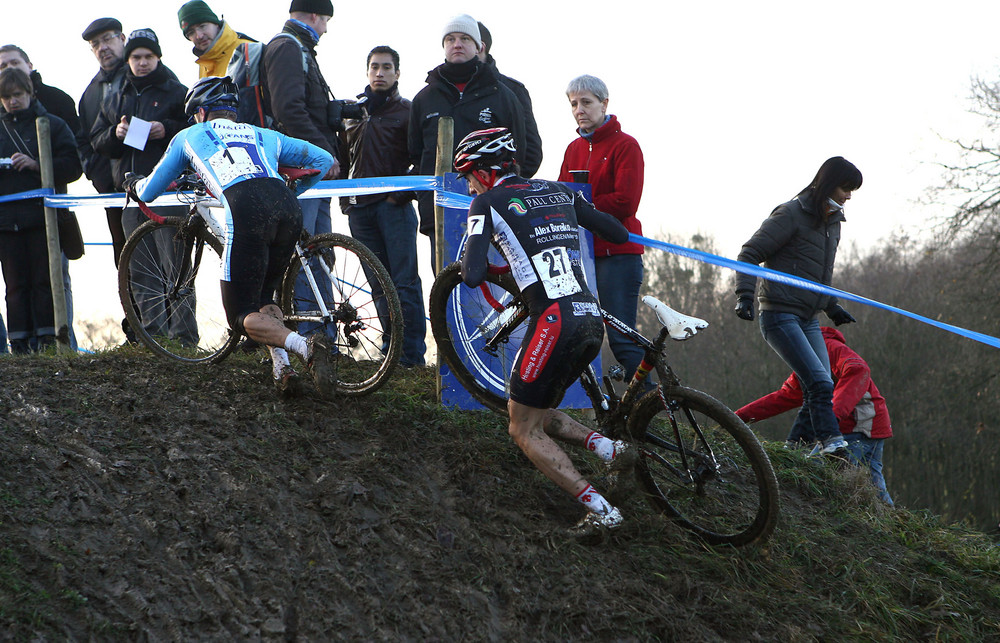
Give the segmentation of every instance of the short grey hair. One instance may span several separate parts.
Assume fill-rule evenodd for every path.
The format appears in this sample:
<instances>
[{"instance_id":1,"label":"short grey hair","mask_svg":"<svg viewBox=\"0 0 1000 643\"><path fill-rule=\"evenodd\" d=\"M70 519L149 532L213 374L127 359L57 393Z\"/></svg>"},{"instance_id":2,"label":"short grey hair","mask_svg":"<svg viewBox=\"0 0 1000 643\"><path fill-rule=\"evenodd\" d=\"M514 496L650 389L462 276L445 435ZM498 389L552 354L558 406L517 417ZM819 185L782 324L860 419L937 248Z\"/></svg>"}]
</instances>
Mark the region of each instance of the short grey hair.
<instances>
[{"instance_id":1,"label":"short grey hair","mask_svg":"<svg viewBox=\"0 0 1000 643\"><path fill-rule=\"evenodd\" d=\"M571 80L566 90L567 97L572 93L580 93L587 92L592 94L601 102L608 99L609 95L608 89L605 83L600 79L594 76L588 75L583 75Z\"/></svg>"}]
</instances>

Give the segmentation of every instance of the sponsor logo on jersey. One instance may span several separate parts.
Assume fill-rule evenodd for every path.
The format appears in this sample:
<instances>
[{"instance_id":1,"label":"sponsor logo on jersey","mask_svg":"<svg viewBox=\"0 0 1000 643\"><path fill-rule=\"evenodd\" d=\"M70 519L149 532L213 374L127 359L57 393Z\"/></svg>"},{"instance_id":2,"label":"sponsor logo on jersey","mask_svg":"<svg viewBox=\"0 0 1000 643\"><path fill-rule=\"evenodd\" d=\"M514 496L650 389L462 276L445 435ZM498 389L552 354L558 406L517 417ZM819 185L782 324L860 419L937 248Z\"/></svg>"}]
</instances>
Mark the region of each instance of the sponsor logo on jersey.
<instances>
[{"instance_id":1,"label":"sponsor logo on jersey","mask_svg":"<svg viewBox=\"0 0 1000 643\"><path fill-rule=\"evenodd\" d=\"M537 325L533 336L527 346L522 360L519 374L522 380L527 383L534 382L543 370L555 347L561 331L561 324L558 312L558 304L552 304L541 319L545 320Z\"/></svg>"},{"instance_id":2,"label":"sponsor logo on jersey","mask_svg":"<svg viewBox=\"0 0 1000 643\"><path fill-rule=\"evenodd\" d=\"M528 210L524 203L521 199L515 198L509 202L507 209L514 214L518 216L522 216L527 214Z\"/></svg>"},{"instance_id":3,"label":"sponsor logo on jersey","mask_svg":"<svg viewBox=\"0 0 1000 643\"><path fill-rule=\"evenodd\" d=\"M479 116L479 121L485 124L489 124L493 123L493 116L490 108L487 107L480 111Z\"/></svg>"},{"instance_id":4,"label":"sponsor logo on jersey","mask_svg":"<svg viewBox=\"0 0 1000 643\"><path fill-rule=\"evenodd\" d=\"M590 302L572 302L573 308L573 315L578 317L587 316L593 316L600 317L601 315L599 308L596 303Z\"/></svg>"},{"instance_id":5,"label":"sponsor logo on jersey","mask_svg":"<svg viewBox=\"0 0 1000 643\"><path fill-rule=\"evenodd\" d=\"M569 205L573 203L573 197L567 193L557 192L545 195L525 197L525 202L531 207L544 208L559 205Z\"/></svg>"},{"instance_id":6,"label":"sponsor logo on jersey","mask_svg":"<svg viewBox=\"0 0 1000 643\"><path fill-rule=\"evenodd\" d=\"M571 225L566 223L553 222L543 226L535 226L534 231L535 236L547 235L559 232L567 233L571 232L575 232L575 228Z\"/></svg>"}]
</instances>

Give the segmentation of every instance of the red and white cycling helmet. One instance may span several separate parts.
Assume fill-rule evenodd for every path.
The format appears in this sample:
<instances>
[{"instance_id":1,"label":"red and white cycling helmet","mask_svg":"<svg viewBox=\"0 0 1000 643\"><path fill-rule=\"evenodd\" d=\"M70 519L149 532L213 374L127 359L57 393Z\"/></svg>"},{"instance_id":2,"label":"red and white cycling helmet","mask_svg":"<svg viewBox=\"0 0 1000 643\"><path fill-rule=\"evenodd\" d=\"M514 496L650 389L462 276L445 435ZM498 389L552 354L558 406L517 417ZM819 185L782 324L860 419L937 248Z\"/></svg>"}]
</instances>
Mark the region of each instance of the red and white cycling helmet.
<instances>
[{"instance_id":1,"label":"red and white cycling helmet","mask_svg":"<svg viewBox=\"0 0 1000 643\"><path fill-rule=\"evenodd\" d=\"M506 128L501 127L474 131L464 137L455 149L454 170L462 174L474 173L478 179L488 187L492 188L498 177L514 170L516 149L512 133Z\"/></svg>"}]
</instances>

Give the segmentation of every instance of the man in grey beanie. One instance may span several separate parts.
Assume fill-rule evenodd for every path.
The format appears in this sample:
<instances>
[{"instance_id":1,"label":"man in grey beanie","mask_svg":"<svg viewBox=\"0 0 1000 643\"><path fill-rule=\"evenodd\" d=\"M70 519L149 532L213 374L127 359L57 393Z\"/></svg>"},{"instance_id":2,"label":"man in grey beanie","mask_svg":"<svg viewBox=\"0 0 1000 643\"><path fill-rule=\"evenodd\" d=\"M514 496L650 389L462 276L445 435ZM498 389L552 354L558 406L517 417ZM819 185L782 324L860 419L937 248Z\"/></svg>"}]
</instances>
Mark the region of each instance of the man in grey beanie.
<instances>
[{"instance_id":1,"label":"man in grey beanie","mask_svg":"<svg viewBox=\"0 0 1000 643\"><path fill-rule=\"evenodd\" d=\"M413 98L410 116L408 147L411 161L421 176L434 174L438 123L439 116L451 116L454 122L454 140L459 141L474 130L497 127L507 127L513 135L518 152L516 158L520 165L525 159L523 151L527 147L524 111L515 94L501 83L495 68L481 62L477 56L484 45L477 21L473 17L463 14L450 19L443 28L442 39L445 61L427 73L426 86ZM433 192L423 191L418 196L420 232L431 237L432 264L434 255L434 219ZM446 264L454 258L445 257Z\"/></svg>"}]
</instances>

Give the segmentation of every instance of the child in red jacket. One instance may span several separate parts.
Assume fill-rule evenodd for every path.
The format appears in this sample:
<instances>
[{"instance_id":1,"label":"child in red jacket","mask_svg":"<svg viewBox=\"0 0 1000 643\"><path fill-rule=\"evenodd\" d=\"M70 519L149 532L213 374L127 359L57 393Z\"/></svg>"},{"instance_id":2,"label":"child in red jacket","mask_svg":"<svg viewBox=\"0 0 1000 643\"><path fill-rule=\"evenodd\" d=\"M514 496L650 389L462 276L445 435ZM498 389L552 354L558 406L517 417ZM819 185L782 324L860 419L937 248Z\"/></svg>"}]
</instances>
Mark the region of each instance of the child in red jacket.
<instances>
[{"instance_id":1,"label":"child in red jacket","mask_svg":"<svg viewBox=\"0 0 1000 643\"><path fill-rule=\"evenodd\" d=\"M868 466L879 496L892 507L893 502L887 490L883 472L882 458L884 441L892 435L891 423L885 401L871 378L869 365L846 344L842 333L832 327L823 327L821 331L827 347L834 382L833 405L841 432L848 444L849 456L855 464ZM799 382L793 373L778 390L748 404L736 411L737 416L749 423L766 419L800 406L803 398ZM803 442L809 444L815 441L807 414L799 413L787 439L790 445L797 446Z\"/></svg>"}]
</instances>

